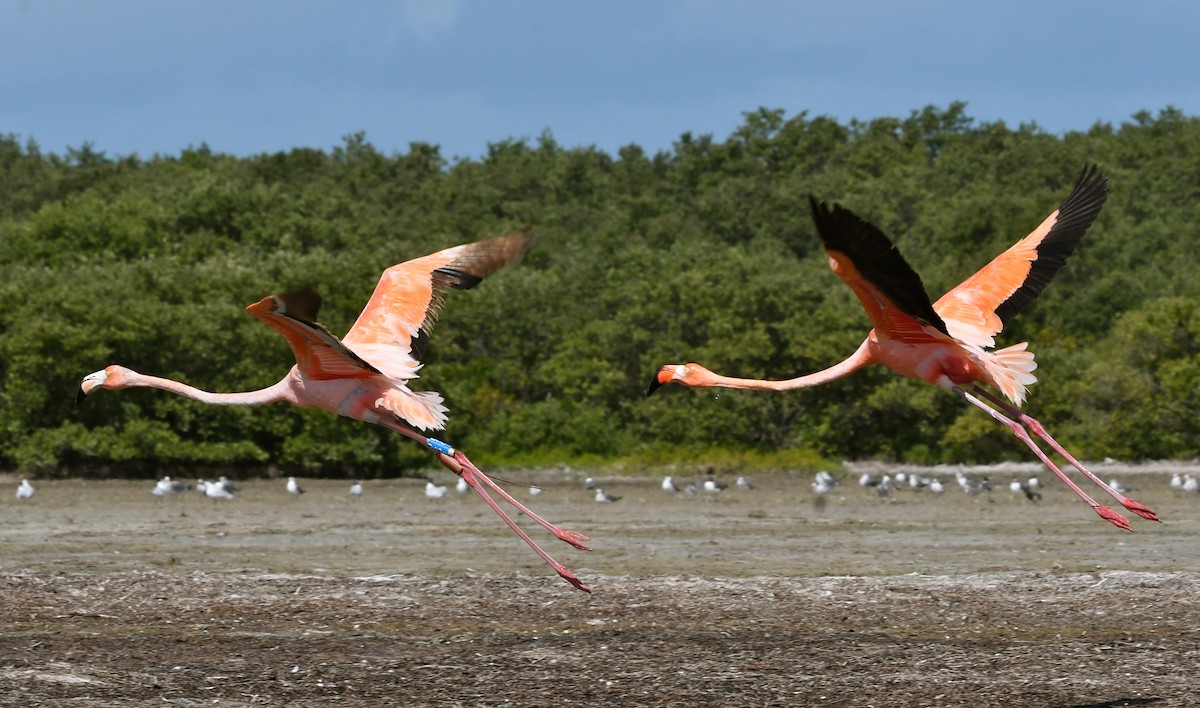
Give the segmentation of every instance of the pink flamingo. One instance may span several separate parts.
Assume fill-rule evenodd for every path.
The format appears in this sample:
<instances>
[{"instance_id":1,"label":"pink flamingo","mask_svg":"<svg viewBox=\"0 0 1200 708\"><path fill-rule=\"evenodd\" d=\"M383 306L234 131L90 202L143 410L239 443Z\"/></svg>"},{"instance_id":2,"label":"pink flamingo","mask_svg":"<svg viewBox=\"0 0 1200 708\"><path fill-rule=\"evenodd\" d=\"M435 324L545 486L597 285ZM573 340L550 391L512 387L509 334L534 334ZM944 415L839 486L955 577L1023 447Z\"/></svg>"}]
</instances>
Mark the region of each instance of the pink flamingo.
<instances>
[{"instance_id":1,"label":"pink flamingo","mask_svg":"<svg viewBox=\"0 0 1200 708\"><path fill-rule=\"evenodd\" d=\"M664 384L774 391L786 391L824 384L874 363L952 391L1010 429L1057 476L1104 519L1121 528L1132 531L1128 518L1092 499L1048 458L1027 432L1031 431L1124 507L1145 519L1159 520L1154 511L1105 484L1057 443L1038 421L1020 411L1028 386L1036 382L1034 357L1024 342L991 352L995 337L1009 321L1037 298L1078 245L1106 200L1109 181L1093 166L1084 170L1071 194L1037 228L932 305L920 279L883 232L835 203L832 209L810 197L813 216L833 271L852 288L874 325L861 346L847 359L822 371L788 380L741 379L721 376L697 364L664 365L651 381L647 396ZM1008 402L977 385L982 382L1001 392Z\"/></svg>"},{"instance_id":2,"label":"pink flamingo","mask_svg":"<svg viewBox=\"0 0 1200 708\"><path fill-rule=\"evenodd\" d=\"M451 288L467 289L479 284L484 277L519 258L533 242L530 234L514 234L450 248L387 268L355 324L341 341L316 320L321 298L310 289L267 297L247 307L248 312L279 332L292 348L297 363L279 383L261 390L237 393L211 393L174 380L145 375L114 364L83 378L77 397L77 403L93 390L152 387L212 405L262 405L279 402L320 407L343 416L389 428L432 450L442 464L466 481L521 539L562 577L580 590L591 591L568 569L542 550L499 506L488 492L489 488L535 522L577 549L588 550L588 536L554 526L528 509L477 468L462 451L416 430L442 430L448 418L440 393L410 391L406 381L417 377L425 342L442 304L442 293Z\"/></svg>"}]
</instances>

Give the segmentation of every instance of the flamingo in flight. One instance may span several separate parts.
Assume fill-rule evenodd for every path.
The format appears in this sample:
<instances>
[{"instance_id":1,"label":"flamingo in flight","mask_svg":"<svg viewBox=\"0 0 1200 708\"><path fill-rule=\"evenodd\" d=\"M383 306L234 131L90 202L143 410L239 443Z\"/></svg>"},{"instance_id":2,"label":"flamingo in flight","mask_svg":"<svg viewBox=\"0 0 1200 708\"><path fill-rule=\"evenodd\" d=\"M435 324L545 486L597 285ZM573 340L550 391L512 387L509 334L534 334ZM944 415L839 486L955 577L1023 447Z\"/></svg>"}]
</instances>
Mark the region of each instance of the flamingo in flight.
<instances>
[{"instance_id":1,"label":"flamingo in flight","mask_svg":"<svg viewBox=\"0 0 1200 708\"><path fill-rule=\"evenodd\" d=\"M457 246L387 268L367 304L345 337L340 340L316 320L321 298L309 289L267 297L247 307L247 311L280 333L289 344L297 362L280 382L261 390L236 393L212 393L172 380L142 374L114 364L83 378L77 397L77 404L94 389L156 388L213 405L261 405L279 402L320 407L346 417L386 427L430 449L444 465L472 487L506 524L563 578L582 591L591 591L568 569L542 550L495 502L488 488L561 540L581 550L588 550L588 536L555 526L529 510L476 467L462 451L419 431L442 430L448 418L440 393L410 391L406 381L417 377L429 332L440 309L444 292L451 288L466 289L479 284L484 277L519 258L532 243L532 236L522 232Z\"/></svg>"},{"instance_id":2,"label":"flamingo in flight","mask_svg":"<svg viewBox=\"0 0 1200 708\"><path fill-rule=\"evenodd\" d=\"M1047 457L1028 432L1038 437L1129 511L1149 520L1159 520L1153 511L1103 482L1057 443L1037 420L1020 411L1028 386L1036 382L1034 357L1024 342L993 351L995 337L1012 318L1036 299L1076 248L1107 198L1108 181L1094 165L1084 169L1071 194L1038 227L961 284L932 304L920 279L884 233L836 203L832 208L809 197L816 227L828 256L830 268L852 288L874 325L859 348L845 360L819 372L787 380L740 379L719 375L695 363L662 366L651 381L647 396L664 384L774 391L787 391L825 384L871 364L882 364L902 375L917 378L952 391L1010 429L1057 476L1104 519L1121 528L1132 531L1128 518L1091 498ZM985 384L1003 394L1004 399L978 385Z\"/></svg>"}]
</instances>

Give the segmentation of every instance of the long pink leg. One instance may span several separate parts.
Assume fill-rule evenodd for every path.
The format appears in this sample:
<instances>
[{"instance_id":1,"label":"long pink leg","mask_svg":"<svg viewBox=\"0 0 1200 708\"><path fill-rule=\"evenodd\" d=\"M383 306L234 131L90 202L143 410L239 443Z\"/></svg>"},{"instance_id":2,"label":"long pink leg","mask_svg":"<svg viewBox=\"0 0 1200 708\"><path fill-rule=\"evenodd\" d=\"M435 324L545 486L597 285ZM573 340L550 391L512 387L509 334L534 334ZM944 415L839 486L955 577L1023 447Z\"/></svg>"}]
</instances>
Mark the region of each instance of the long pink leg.
<instances>
[{"instance_id":1,"label":"long pink leg","mask_svg":"<svg viewBox=\"0 0 1200 708\"><path fill-rule=\"evenodd\" d=\"M456 451L455 457L451 457L438 451L438 459L443 465L463 478L521 539L525 541L543 560L563 578L577 588L585 592L591 592L589 588L568 569L554 559L532 540L499 506L491 497L479 480L485 480L494 487L494 483L481 472L461 453Z\"/></svg>"},{"instance_id":2,"label":"long pink leg","mask_svg":"<svg viewBox=\"0 0 1200 708\"><path fill-rule=\"evenodd\" d=\"M439 462L464 479L520 538L526 542L535 552L563 578L582 591L591 592L570 570L556 561L530 538L499 506L486 491L483 482L493 488L517 508L553 533L558 538L582 550L590 550L584 543L589 538L582 534L557 527L530 511L500 488L485 474L476 467L464 454L445 443L425 436L389 418L381 418L378 423L404 435L437 453Z\"/></svg>"},{"instance_id":3,"label":"long pink leg","mask_svg":"<svg viewBox=\"0 0 1200 708\"><path fill-rule=\"evenodd\" d=\"M1036 444L1022 425L1012 420L963 389L955 388L955 392L988 414L994 419L1009 428L1017 438L1024 442L1047 467L1102 518L1123 529L1133 531L1127 518L1110 508L1100 504L1087 494L1053 463Z\"/></svg>"},{"instance_id":4,"label":"long pink leg","mask_svg":"<svg viewBox=\"0 0 1200 708\"><path fill-rule=\"evenodd\" d=\"M1048 443L1053 449L1094 483L1101 488L1128 510L1148 520L1160 521L1155 512L1143 504L1121 494L1099 478L1062 447L1045 429L1039 421L1017 409L993 394L977 386L975 391L1003 409L1029 428L1034 434Z\"/></svg>"},{"instance_id":5,"label":"long pink leg","mask_svg":"<svg viewBox=\"0 0 1200 708\"><path fill-rule=\"evenodd\" d=\"M502 498L514 506L519 511L563 541L580 550L592 550L585 544L589 539L586 535L556 526L541 517L513 497L493 480L477 468L473 464L462 451L455 449L454 454L454 459L465 468L474 472L483 483L490 487Z\"/></svg>"}]
</instances>

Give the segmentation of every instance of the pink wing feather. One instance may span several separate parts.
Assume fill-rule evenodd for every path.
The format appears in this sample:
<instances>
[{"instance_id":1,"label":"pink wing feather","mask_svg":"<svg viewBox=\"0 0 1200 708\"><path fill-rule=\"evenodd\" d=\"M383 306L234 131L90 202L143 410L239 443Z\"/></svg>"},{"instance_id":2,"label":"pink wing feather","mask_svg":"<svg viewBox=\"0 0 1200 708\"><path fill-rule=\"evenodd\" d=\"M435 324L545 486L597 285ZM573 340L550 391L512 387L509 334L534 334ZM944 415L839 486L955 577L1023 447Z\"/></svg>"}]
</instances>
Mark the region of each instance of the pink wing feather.
<instances>
[{"instance_id":1,"label":"pink wing feather","mask_svg":"<svg viewBox=\"0 0 1200 708\"><path fill-rule=\"evenodd\" d=\"M414 351L414 341L425 338L435 321L442 303L441 293L450 288L470 289L492 272L517 260L534 241L531 235L519 232L483 241L460 245L393 266L385 271L363 311L342 341L388 376L401 379L412 378L419 367L420 351Z\"/></svg>"},{"instance_id":2,"label":"pink wing feather","mask_svg":"<svg viewBox=\"0 0 1200 708\"><path fill-rule=\"evenodd\" d=\"M441 307L441 293L450 288L473 288L487 275L519 258L533 242L531 235L515 233L489 240L456 246L388 268L384 273L368 303L344 339L340 340L316 320L321 298L309 289L264 298L246 310L279 332L293 350L299 371L306 377L317 381L377 377L389 379L374 406L387 410L420 429L442 429L447 419L441 395L435 392L412 392L402 382L416 376L421 352L414 342L423 342Z\"/></svg>"},{"instance_id":3,"label":"pink wing feather","mask_svg":"<svg viewBox=\"0 0 1200 708\"><path fill-rule=\"evenodd\" d=\"M323 326L315 321L316 312L320 305L320 298L309 289L276 296L269 296L247 307L247 312L258 318L281 334L292 349L299 369L307 377L314 380L328 380L376 376L381 372L348 348Z\"/></svg>"},{"instance_id":4,"label":"pink wing feather","mask_svg":"<svg viewBox=\"0 0 1200 708\"><path fill-rule=\"evenodd\" d=\"M994 338L1011 318L1030 305L1045 288L1077 247L1106 200L1108 181L1095 165L1084 169L1073 191L1038 227L966 280L942 296L933 306L955 338L984 348L994 346Z\"/></svg>"}]
</instances>

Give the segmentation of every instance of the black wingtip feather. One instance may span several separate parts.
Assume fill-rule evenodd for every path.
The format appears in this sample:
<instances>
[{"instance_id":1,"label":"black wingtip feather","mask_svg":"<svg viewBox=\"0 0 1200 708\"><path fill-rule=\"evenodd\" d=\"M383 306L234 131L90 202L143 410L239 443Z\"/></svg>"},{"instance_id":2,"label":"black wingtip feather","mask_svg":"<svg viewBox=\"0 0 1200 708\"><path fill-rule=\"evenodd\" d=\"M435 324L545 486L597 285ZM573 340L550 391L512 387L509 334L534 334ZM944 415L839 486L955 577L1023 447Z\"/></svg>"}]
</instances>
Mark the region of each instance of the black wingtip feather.
<instances>
[{"instance_id":1,"label":"black wingtip feather","mask_svg":"<svg viewBox=\"0 0 1200 708\"><path fill-rule=\"evenodd\" d=\"M934 309L920 277L904 259L890 239L878 228L837 204L831 208L810 195L809 200L816 226L825 248L845 255L863 277L884 293L894 306L904 313L941 331L948 334L946 325Z\"/></svg>"},{"instance_id":2,"label":"black wingtip feather","mask_svg":"<svg viewBox=\"0 0 1200 708\"><path fill-rule=\"evenodd\" d=\"M1038 254L1023 284L996 309L996 314L1005 325L1009 324L1010 320L1033 303L1049 284L1058 271L1079 245L1083 237L1097 217L1107 198L1109 182L1096 164L1084 166L1073 190L1059 206L1056 222L1036 249Z\"/></svg>"},{"instance_id":3,"label":"black wingtip feather","mask_svg":"<svg viewBox=\"0 0 1200 708\"><path fill-rule=\"evenodd\" d=\"M470 289L475 287L483 281L483 276L474 275L461 269L448 266L437 268L434 273L443 277L446 285L459 289Z\"/></svg>"}]
</instances>

